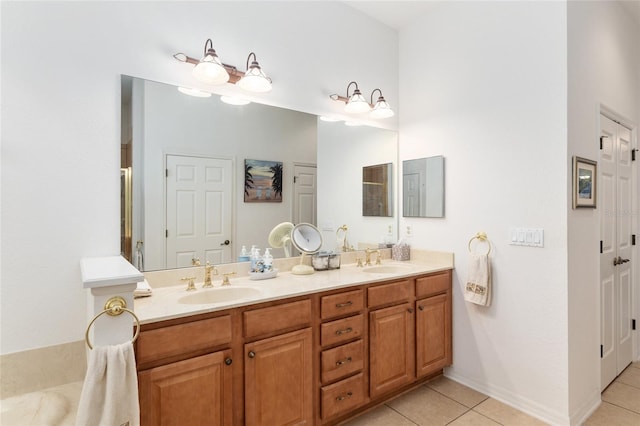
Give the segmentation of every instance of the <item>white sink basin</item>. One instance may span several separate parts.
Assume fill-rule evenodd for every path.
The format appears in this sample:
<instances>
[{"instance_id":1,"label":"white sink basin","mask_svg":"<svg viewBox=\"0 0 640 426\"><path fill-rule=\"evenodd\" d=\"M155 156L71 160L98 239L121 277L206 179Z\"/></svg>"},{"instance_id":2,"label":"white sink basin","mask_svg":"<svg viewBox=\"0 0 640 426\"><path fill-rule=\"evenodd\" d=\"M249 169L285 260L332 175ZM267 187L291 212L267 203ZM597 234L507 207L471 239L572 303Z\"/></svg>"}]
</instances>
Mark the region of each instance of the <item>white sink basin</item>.
<instances>
[{"instance_id":1,"label":"white sink basin","mask_svg":"<svg viewBox=\"0 0 640 426\"><path fill-rule=\"evenodd\" d=\"M177 303L184 304L210 304L231 302L257 298L263 294L260 291L254 288L228 286L230 287L220 287L211 289L201 290L184 296L179 299Z\"/></svg>"},{"instance_id":2,"label":"white sink basin","mask_svg":"<svg viewBox=\"0 0 640 426\"><path fill-rule=\"evenodd\" d=\"M381 265L377 266L369 267L363 269L363 272L370 273L396 274L409 272L412 268L410 266L400 265Z\"/></svg>"}]
</instances>

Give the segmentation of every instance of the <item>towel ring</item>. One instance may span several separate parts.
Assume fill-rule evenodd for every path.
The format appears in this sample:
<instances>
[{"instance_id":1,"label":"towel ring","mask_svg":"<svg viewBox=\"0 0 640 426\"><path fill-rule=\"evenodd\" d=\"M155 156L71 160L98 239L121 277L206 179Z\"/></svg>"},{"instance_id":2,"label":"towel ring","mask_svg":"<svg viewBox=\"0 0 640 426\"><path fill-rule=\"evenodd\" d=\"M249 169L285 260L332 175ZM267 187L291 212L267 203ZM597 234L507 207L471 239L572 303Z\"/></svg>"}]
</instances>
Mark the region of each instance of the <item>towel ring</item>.
<instances>
[{"instance_id":1,"label":"towel ring","mask_svg":"<svg viewBox=\"0 0 640 426\"><path fill-rule=\"evenodd\" d=\"M469 252L472 253L471 246L472 242L477 239L480 241L486 242L488 245L488 250L486 254L487 255L491 254L492 246L485 232L478 232L476 235L469 240L468 247Z\"/></svg>"},{"instance_id":2,"label":"towel ring","mask_svg":"<svg viewBox=\"0 0 640 426\"><path fill-rule=\"evenodd\" d=\"M140 331L140 321L136 314L131 310L127 308L125 299L119 296L115 296L109 299L108 299L104 306L104 310L99 313L92 319L87 328L85 334L85 340L90 350L94 349L89 338L89 331L96 320L105 313L111 316L118 316L124 312L126 312L132 315L136 323L136 331L130 343L134 343L138 338Z\"/></svg>"}]
</instances>

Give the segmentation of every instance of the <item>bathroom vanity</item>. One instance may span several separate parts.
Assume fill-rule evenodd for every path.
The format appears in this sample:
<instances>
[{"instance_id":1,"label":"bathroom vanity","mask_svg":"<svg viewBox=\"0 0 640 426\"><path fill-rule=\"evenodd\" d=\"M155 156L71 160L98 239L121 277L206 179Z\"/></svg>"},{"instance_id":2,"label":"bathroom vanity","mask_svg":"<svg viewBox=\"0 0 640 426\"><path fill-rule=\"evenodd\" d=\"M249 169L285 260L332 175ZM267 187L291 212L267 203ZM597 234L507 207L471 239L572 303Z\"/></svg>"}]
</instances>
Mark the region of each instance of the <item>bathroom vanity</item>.
<instances>
[{"instance_id":1,"label":"bathroom vanity","mask_svg":"<svg viewBox=\"0 0 640 426\"><path fill-rule=\"evenodd\" d=\"M352 265L303 277L285 273L276 279L252 283L262 294L249 301L207 304L177 303L185 297L184 287L159 290L150 298L136 302L136 310L142 321L141 332L136 344L136 352L142 425L200 424L233 425L336 424L440 374L444 366L452 364L451 309L452 264L385 266L380 267L371 267L368 273ZM252 285L247 279L237 278L229 288ZM192 297L206 299L205 293L216 290L199 290Z\"/></svg>"}]
</instances>

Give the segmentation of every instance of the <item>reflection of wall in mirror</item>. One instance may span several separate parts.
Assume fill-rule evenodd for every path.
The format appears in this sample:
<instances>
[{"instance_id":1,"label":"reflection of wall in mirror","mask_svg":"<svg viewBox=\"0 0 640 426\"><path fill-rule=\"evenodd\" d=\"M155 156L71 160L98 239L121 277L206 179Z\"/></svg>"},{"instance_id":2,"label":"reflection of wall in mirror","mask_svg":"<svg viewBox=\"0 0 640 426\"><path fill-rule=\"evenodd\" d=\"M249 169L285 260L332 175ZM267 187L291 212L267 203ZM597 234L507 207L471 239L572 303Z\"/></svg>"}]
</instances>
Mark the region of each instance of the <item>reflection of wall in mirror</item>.
<instances>
[{"instance_id":1,"label":"reflection of wall in mirror","mask_svg":"<svg viewBox=\"0 0 640 426\"><path fill-rule=\"evenodd\" d=\"M292 218L292 187L294 163L316 164L317 118L313 115L254 103L244 106L232 106L222 103L217 95L207 98L194 98L181 93L173 86L133 78L132 120L134 175L136 177L136 164L142 176L134 185L134 232L133 241L144 240L146 270L165 269L164 172L166 155L171 154L229 158L234 161L233 228L231 258L223 261L234 261L242 245L249 247L254 244L263 249L268 246L268 234L275 225ZM283 162L283 202L266 204L258 203L244 204L244 160L254 158ZM283 257L283 249L272 250L274 257ZM144 140L142 144L136 144L136 140Z\"/></svg>"},{"instance_id":2,"label":"reflection of wall in mirror","mask_svg":"<svg viewBox=\"0 0 640 426\"><path fill-rule=\"evenodd\" d=\"M350 127L341 122L327 122L319 121L318 129L318 225L322 233L324 243L322 249L328 251L332 250L339 251L336 235L337 228L345 223L348 227L348 239L350 244L357 248L359 243L377 243L387 235L390 225L392 230L392 240L397 240L398 219L392 203L391 217L362 217L362 168L374 164L395 163L397 159L397 135L395 131L366 126ZM395 174L398 167L392 167L392 182L397 182Z\"/></svg>"}]
</instances>

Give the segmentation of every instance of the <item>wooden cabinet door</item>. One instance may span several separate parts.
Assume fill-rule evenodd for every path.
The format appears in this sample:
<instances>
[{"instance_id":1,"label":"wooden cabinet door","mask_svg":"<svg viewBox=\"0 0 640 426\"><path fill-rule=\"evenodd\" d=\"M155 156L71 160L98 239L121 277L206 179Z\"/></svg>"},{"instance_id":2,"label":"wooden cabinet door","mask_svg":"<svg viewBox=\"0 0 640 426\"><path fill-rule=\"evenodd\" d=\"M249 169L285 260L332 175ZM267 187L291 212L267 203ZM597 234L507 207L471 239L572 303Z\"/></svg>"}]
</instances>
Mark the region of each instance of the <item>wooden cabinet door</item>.
<instances>
[{"instance_id":1,"label":"wooden cabinet door","mask_svg":"<svg viewBox=\"0 0 640 426\"><path fill-rule=\"evenodd\" d=\"M370 397L374 398L410 382L414 379L414 316L411 304L405 304L377 310L370 312Z\"/></svg>"},{"instance_id":2,"label":"wooden cabinet door","mask_svg":"<svg viewBox=\"0 0 640 426\"><path fill-rule=\"evenodd\" d=\"M251 343L245 345L245 423L252 426L309 425L313 424L312 349L312 328L308 328Z\"/></svg>"},{"instance_id":3,"label":"wooden cabinet door","mask_svg":"<svg viewBox=\"0 0 640 426\"><path fill-rule=\"evenodd\" d=\"M226 350L146 370L139 373L139 389L141 422L142 426L230 425L233 423L232 406L232 381L231 350Z\"/></svg>"},{"instance_id":4,"label":"wooden cabinet door","mask_svg":"<svg viewBox=\"0 0 640 426\"><path fill-rule=\"evenodd\" d=\"M416 301L416 353L417 375L419 377L435 372L452 363L451 301L448 293L423 299Z\"/></svg>"}]
</instances>

